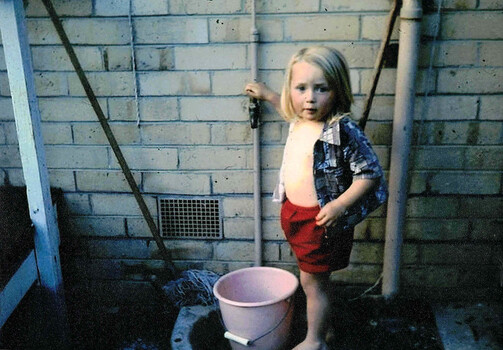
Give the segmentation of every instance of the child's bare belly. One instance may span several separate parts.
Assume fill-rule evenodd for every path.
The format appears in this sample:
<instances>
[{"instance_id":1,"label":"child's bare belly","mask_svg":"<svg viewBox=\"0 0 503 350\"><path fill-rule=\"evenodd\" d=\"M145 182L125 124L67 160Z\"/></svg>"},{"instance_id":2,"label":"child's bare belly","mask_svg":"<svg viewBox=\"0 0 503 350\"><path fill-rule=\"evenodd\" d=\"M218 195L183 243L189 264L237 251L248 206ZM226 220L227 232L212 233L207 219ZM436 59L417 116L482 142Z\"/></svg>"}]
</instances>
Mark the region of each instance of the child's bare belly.
<instances>
[{"instance_id":1,"label":"child's bare belly","mask_svg":"<svg viewBox=\"0 0 503 350\"><path fill-rule=\"evenodd\" d=\"M317 199L312 173L308 176L305 174L299 174L293 178L288 177L290 176L285 176L285 190L287 198L293 203L299 206L308 207L312 207L318 205Z\"/></svg>"},{"instance_id":2,"label":"child's bare belly","mask_svg":"<svg viewBox=\"0 0 503 350\"><path fill-rule=\"evenodd\" d=\"M317 140L321 131L322 125L315 125L310 127L302 127L295 129L290 135L285 146L284 161L284 172L283 172L286 195L290 202L299 206L310 207L318 205L318 201L314 184L313 167L313 149L315 141Z\"/></svg>"}]
</instances>

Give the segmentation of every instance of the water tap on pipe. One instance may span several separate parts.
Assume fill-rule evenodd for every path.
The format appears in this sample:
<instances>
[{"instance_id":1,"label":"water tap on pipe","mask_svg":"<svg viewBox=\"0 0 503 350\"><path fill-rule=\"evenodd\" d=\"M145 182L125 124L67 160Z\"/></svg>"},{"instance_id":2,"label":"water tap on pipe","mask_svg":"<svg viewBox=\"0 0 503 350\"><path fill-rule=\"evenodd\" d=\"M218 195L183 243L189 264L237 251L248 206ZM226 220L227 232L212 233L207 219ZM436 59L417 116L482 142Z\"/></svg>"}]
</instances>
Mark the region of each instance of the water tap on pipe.
<instances>
[{"instance_id":1,"label":"water tap on pipe","mask_svg":"<svg viewBox=\"0 0 503 350\"><path fill-rule=\"evenodd\" d=\"M249 111L250 123L252 129L256 129L257 128L259 124L260 108L260 104L258 100L254 98L250 98L248 110Z\"/></svg>"}]
</instances>

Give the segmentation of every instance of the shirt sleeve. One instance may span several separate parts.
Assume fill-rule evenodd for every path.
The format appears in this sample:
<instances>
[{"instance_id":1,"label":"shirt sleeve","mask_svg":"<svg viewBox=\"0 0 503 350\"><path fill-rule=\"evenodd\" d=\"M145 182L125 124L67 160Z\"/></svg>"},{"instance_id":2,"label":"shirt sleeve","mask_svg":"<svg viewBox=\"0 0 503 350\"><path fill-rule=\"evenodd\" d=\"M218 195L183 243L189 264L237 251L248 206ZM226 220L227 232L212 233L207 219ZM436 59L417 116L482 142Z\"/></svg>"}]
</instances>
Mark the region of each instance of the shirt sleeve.
<instances>
[{"instance_id":1,"label":"shirt sleeve","mask_svg":"<svg viewBox=\"0 0 503 350\"><path fill-rule=\"evenodd\" d=\"M347 138L345 147L344 148L345 157L348 163L354 179L373 179L381 177L383 175L383 171L378 159L369 141L363 132L354 122L348 120L341 124Z\"/></svg>"}]
</instances>

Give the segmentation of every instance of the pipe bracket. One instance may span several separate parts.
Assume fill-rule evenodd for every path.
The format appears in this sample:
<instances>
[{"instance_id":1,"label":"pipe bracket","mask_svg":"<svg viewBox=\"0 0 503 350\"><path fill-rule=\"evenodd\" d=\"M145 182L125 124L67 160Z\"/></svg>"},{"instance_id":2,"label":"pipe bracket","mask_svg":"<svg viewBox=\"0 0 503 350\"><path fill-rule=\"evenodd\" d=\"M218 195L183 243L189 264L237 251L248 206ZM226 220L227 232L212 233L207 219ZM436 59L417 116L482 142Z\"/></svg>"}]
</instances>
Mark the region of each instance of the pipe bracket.
<instances>
[{"instance_id":1,"label":"pipe bracket","mask_svg":"<svg viewBox=\"0 0 503 350\"><path fill-rule=\"evenodd\" d=\"M401 10L400 13L400 18L403 19L412 19L412 20L416 19L420 20L421 19L423 15L423 11L420 5L421 4L415 4L415 7L412 3L411 6L404 5Z\"/></svg>"},{"instance_id":2,"label":"pipe bracket","mask_svg":"<svg viewBox=\"0 0 503 350\"><path fill-rule=\"evenodd\" d=\"M260 36L258 31L257 29L250 31L250 41L253 43L258 43L259 41Z\"/></svg>"},{"instance_id":3,"label":"pipe bracket","mask_svg":"<svg viewBox=\"0 0 503 350\"><path fill-rule=\"evenodd\" d=\"M418 20L422 18L423 12L424 11L420 8L402 8L400 12L400 18L403 19L411 19L413 20L418 19Z\"/></svg>"}]
</instances>

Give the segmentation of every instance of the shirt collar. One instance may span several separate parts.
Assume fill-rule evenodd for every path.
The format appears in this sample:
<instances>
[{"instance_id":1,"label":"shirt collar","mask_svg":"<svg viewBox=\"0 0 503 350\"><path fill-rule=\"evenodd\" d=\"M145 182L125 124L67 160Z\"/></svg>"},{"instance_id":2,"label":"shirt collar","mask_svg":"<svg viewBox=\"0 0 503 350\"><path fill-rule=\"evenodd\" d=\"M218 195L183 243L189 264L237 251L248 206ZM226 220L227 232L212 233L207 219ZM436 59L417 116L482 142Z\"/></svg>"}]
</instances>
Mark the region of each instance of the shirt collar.
<instances>
[{"instance_id":1,"label":"shirt collar","mask_svg":"<svg viewBox=\"0 0 503 350\"><path fill-rule=\"evenodd\" d=\"M340 114L339 116L333 117L326 121L325 122L322 132L320 136L319 140L330 144L337 145L341 145L340 134L340 124L339 122L341 118Z\"/></svg>"}]
</instances>

